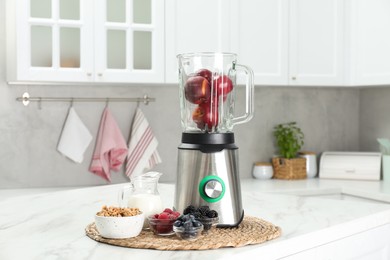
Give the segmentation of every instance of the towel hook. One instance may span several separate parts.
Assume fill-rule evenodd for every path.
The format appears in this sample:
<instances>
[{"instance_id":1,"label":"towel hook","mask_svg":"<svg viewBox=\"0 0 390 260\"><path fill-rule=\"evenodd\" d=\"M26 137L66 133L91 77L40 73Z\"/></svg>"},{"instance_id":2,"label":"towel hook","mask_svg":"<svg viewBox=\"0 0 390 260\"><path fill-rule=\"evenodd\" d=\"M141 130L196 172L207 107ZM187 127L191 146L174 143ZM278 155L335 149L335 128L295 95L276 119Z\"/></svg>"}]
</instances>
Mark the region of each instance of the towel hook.
<instances>
[{"instance_id":1,"label":"towel hook","mask_svg":"<svg viewBox=\"0 0 390 260\"><path fill-rule=\"evenodd\" d=\"M108 107L109 103L109 98L106 98L106 107Z\"/></svg>"},{"instance_id":2,"label":"towel hook","mask_svg":"<svg viewBox=\"0 0 390 260\"><path fill-rule=\"evenodd\" d=\"M147 94L146 93L143 97L144 101L143 101L145 105L148 105L150 101L150 100Z\"/></svg>"},{"instance_id":3,"label":"towel hook","mask_svg":"<svg viewBox=\"0 0 390 260\"><path fill-rule=\"evenodd\" d=\"M30 99L30 96L28 92L24 92L26 93L23 93L22 98L22 102L24 106L28 106L28 105L30 102L29 97Z\"/></svg>"},{"instance_id":4,"label":"towel hook","mask_svg":"<svg viewBox=\"0 0 390 260\"><path fill-rule=\"evenodd\" d=\"M74 103L74 98L72 96L71 100L70 107L73 107Z\"/></svg>"},{"instance_id":5,"label":"towel hook","mask_svg":"<svg viewBox=\"0 0 390 260\"><path fill-rule=\"evenodd\" d=\"M41 110L42 108L42 97L39 97L38 104L38 109Z\"/></svg>"}]
</instances>

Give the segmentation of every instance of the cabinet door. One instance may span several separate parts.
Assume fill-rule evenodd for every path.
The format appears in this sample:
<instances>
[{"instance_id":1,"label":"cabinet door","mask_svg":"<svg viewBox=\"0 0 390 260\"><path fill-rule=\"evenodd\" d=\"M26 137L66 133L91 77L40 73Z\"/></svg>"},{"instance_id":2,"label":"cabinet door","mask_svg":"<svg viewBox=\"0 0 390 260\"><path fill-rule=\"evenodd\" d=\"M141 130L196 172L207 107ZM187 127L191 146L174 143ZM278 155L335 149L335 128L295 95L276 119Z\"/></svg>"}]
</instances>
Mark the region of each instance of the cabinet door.
<instances>
[{"instance_id":1,"label":"cabinet door","mask_svg":"<svg viewBox=\"0 0 390 260\"><path fill-rule=\"evenodd\" d=\"M330 259L337 260L347 260L345 259L354 260L386 260L390 259L390 246L389 242L390 236L390 225L386 224L363 232L346 237L342 239L330 242L321 246L304 251L282 258L284 260L302 260L311 259L326 260Z\"/></svg>"},{"instance_id":2,"label":"cabinet door","mask_svg":"<svg viewBox=\"0 0 390 260\"><path fill-rule=\"evenodd\" d=\"M166 83L178 83L178 69L176 57L178 54L190 52L230 52L230 38L229 19L231 19L230 0L200 0L196 1L188 0L166 0L166 30L165 34L166 46Z\"/></svg>"},{"instance_id":3,"label":"cabinet door","mask_svg":"<svg viewBox=\"0 0 390 260\"><path fill-rule=\"evenodd\" d=\"M337 0L290 0L290 24L289 69L289 85L307 85L311 86L330 85L344 85L343 68L343 20L344 16L343 11L343 1Z\"/></svg>"},{"instance_id":4,"label":"cabinet door","mask_svg":"<svg viewBox=\"0 0 390 260\"><path fill-rule=\"evenodd\" d=\"M89 47L93 44L92 27L93 29L92 12L89 7L94 2L91 0L30 0L26 1L18 0L8 0L7 5L7 75L9 82L19 82L24 81L28 82L37 81L43 82L48 81L52 82L71 81L85 82L91 80L92 62L92 49Z\"/></svg>"},{"instance_id":5,"label":"cabinet door","mask_svg":"<svg viewBox=\"0 0 390 260\"><path fill-rule=\"evenodd\" d=\"M232 44L232 52L238 53L238 62L253 68L254 73L254 77L255 84L266 85L287 85L288 79L288 1L284 0L248 0L244 1L234 0L235 10L231 20L232 36L231 40Z\"/></svg>"},{"instance_id":6,"label":"cabinet door","mask_svg":"<svg viewBox=\"0 0 390 260\"><path fill-rule=\"evenodd\" d=\"M95 81L100 82L115 82L124 83L128 82L137 83L163 83L164 77L164 1L158 0L96 0L95 15Z\"/></svg>"},{"instance_id":7,"label":"cabinet door","mask_svg":"<svg viewBox=\"0 0 390 260\"><path fill-rule=\"evenodd\" d=\"M390 0L375 0L367 1L359 0L349 1L348 10L351 10L350 22L351 44L352 55L349 66L352 68L352 79L351 83L354 85L390 85L390 35L389 31L390 25Z\"/></svg>"}]
</instances>

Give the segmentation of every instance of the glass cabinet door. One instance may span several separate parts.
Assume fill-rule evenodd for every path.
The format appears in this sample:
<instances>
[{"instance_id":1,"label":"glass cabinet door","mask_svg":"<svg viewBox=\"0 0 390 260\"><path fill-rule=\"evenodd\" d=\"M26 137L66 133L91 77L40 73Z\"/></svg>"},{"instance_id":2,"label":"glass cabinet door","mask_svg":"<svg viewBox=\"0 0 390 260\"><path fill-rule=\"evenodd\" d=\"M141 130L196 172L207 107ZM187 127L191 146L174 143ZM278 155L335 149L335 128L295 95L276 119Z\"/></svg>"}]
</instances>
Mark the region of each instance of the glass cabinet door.
<instances>
[{"instance_id":1,"label":"glass cabinet door","mask_svg":"<svg viewBox=\"0 0 390 260\"><path fill-rule=\"evenodd\" d=\"M81 82L93 80L93 21L92 12L88 6L92 6L92 0L28 0L29 4L24 3L25 10L15 12L22 26L17 28L18 56L17 54L19 74L28 81L41 81L60 82L79 81Z\"/></svg>"},{"instance_id":2,"label":"glass cabinet door","mask_svg":"<svg viewBox=\"0 0 390 260\"><path fill-rule=\"evenodd\" d=\"M164 1L158 0L98 0L96 8L95 27L95 34L96 46L95 53L97 81L106 82L164 82Z\"/></svg>"},{"instance_id":3,"label":"glass cabinet door","mask_svg":"<svg viewBox=\"0 0 390 260\"><path fill-rule=\"evenodd\" d=\"M58 83L77 82L160 83L164 82L164 0L7 0L6 4L7 36L7 68L7 82L12 83L22 83L49 82Z\"/></svg>"}]
</instances>

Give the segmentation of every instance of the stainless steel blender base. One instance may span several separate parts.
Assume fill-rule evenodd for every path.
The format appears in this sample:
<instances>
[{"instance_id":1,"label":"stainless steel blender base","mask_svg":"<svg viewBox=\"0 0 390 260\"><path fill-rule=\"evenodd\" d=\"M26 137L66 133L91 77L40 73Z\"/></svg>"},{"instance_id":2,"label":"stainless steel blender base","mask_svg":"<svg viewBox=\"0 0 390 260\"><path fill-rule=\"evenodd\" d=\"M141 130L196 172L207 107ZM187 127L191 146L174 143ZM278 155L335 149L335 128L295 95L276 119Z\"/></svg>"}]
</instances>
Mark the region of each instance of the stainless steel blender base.
<instances>
[{"instance_id":1,"label":"stainless steel blender base","mask_svg":"<svg viewBox=\"0 0 390 260\"><path fill-rule=\"evenodd\" d=\"M239 173L238 170L238 149L224 149L218 152L204 153L198 150L179 149L177 175L174 208L181 212L189 205L199 206L206 205L215 210L219 213L219 227L238 226L243 219L244 213L242 207Z\"/></svg>"}]
</instances>

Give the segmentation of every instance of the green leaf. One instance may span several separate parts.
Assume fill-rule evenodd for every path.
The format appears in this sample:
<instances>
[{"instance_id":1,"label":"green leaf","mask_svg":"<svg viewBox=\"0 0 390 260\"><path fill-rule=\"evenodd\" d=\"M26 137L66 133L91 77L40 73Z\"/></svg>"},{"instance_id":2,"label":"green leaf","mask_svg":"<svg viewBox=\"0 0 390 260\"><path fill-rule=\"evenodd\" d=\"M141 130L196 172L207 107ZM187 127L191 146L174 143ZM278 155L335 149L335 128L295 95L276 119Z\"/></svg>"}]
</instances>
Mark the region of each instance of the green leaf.
<instances>
[{"instance_id":1,"label":"green leaf","mask_svg":"<svg viewBox=\"0 0 390 260\"><path fill-rule=\"evenodd\" d=\"M278 149L278 153L283 157L289 159L294 158L298 152L304 144L304 135L300 128L298 127L296 122L287 122L289 123L279 124L274 127L273 136L275 137L276 143Z\"/></svg>"}]
</instances>

